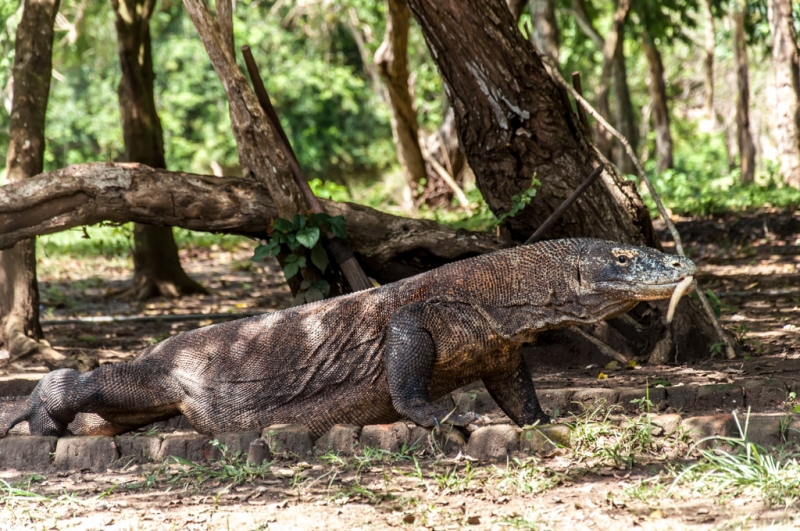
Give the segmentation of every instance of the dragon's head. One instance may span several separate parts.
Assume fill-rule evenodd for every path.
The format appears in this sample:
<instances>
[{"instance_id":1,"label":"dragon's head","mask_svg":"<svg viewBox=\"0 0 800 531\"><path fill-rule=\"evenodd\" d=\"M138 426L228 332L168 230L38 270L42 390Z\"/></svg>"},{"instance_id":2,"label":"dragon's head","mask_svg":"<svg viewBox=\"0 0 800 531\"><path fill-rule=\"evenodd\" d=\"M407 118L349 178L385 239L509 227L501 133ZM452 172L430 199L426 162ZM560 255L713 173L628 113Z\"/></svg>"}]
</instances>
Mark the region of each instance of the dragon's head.
<instances>
[{"instance_id":1,"label":"dragon's head","mask_svg":"<svg viewBox=\"0 0 800 531\"><path fill-rule=\"evenodd\" d=\"M581 242L577 263L577 280L580 292L600 294L611 300L644 301L670 298L684 279L694 275L697 269L694 263L685 257L666 254L651 248L633 246L606 241L586 239Z\"/></svg>"}]
</instances>

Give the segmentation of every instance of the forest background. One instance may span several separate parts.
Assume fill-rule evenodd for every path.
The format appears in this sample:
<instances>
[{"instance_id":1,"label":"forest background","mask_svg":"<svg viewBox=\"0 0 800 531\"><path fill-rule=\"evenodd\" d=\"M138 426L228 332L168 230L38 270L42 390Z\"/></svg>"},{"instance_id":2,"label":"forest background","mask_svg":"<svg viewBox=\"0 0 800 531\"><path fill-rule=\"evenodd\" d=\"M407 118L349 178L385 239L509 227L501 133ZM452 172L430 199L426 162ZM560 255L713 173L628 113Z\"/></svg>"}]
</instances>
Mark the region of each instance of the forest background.
<instances>
[{"instance_id":1,"label":"forest background","mask_svg":"<svg viewBox=\"0 0 800 531\"><path fill-rule=\"evenodd\" d=\"M647 170L673 214L700 215L764 206L792 207L800 202L800 192L782 180L776 149L772 113L776 112L771 39L766 2L672 1L635 0L624 23L624 73L631 104L621 104L614 84L610 111L639 152ZM470 202L470 209L460 209L452 193L434 202L424 193L425 179L409 194L392 140L391 113L386 92L373 59L386 31L386 6L384 2L307 0L275 2L240 0L234 7L235 42L252 46L266 84L301 163L317 194L337 200L349 200L392 212L430 217L442 223L476 229L490 227L495 219L466 171L455 176ZM45 171L76 163L121 160L124 147L117 92L120 76L113 8L107 2L64 1L56 20L52 81L47 115ZM231 175L240 173L224 92L181 1L158 1L151 22L156 107L163 126L166 161L170 170ZM547 8L555 15L558 64L562 73L581 72L586 97L597 106L603 73L602 37L613 26L614 1L516 1L521 29L531 26L531 10ZM440 76L413 18L409 39L409 83L423 145L444 123L449 105ZM0 1L0 97L0 151L7 149L15 29L22 11L20 1ZM749 86L749 126L755 152L755 174L743 177L737 142L737 39L745 39ZM39 249L54 244L63 252L128 253L130 229L103 230L103 236L85 240L79 230L40 238ZM661 58L672 148L672 161L659 161L657 110L653 103L654 75L647 51L654 48ZM800 25L800 3L792 2L796 30ZM652 210L653 204L644 185L639 190ZM742 19L743 36L736 37L737 16ZM178 229L178 241L191 236Z\"/></svg>"}]
</instances>

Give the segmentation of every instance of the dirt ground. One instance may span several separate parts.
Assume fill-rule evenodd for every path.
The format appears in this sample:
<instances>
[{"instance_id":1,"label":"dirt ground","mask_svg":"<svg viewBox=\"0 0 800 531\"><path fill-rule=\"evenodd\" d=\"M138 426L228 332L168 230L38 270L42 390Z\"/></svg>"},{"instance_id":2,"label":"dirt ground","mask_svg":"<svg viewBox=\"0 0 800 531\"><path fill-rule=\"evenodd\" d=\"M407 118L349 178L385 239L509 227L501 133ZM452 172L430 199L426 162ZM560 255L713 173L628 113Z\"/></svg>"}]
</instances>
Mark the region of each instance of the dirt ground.
<instances>
[{"instance_id":1,"label":"dirt ground","mask_svg":"<svg viewBox=\"0 0 800 531\"><path fill-rule=\"evenodd\" d=\"M686 459L687 443L674 437L659 439L658 450L638 456L633 467L621 466L609 458L566 449L523 463L474 464L462 456L455 459L426 455L367 455L345 458L331 457L309 463L277 462L261 476L236 484L176 466L137 465L102 473L21 474L15 471L0 471L0 479L21 490L16 496L0 489L0 528L21 529L452 529L464 527L479 529L800 529L800 515L796 504L767 506L757 493L746 491L734 496L717 496L678 487L670 490L654 479ZM698 263L700 287L713 290L721 301L722 323L746 346L745 357L730 361L712 357L689 364L609 372L611 381L597 380L601 366L563 359L534 369L538 389L600 386L643 387L646 381L664 380L673 383L730 383L760 377L795 380L800 371L800 270L800 213L765 211L757 214L678 222L688 254ZM130 263L116 259L40 257L39 271L44 332L52 345L60 351L107 363L129 360L141 348L175 334L235 316L286 308L292 299L276 264L252 264L252 245L242 244L233 249L182 249L182 261L188 273L212 291L210 295L178 300L160 300L139 304L113 298L129 281ZM28 359L0 366L0 375L47 372L40 360ZM40 499L24 498L33 493L47 497Z\"/></svg>"}]
</instances>

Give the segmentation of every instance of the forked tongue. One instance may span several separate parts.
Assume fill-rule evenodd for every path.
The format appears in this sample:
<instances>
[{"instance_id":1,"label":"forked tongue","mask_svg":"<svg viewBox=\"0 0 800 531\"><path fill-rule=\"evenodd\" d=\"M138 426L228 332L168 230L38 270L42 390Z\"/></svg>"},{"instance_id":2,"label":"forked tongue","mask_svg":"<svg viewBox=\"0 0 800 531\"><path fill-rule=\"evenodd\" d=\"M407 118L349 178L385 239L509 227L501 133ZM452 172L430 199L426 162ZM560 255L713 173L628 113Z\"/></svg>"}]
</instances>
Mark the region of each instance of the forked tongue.
<instances>
[{"instance_id":1,"label":"forked tongue","mask_svg":"<svg viewBox=\"0 0 800 531\"><path fill-rule=\"evenodd\" d=\"M674 291L670 300L667 315L667 323L671 323L673 319L676 307L682 296L687 292L694 282L694 278L690 275L683 279L678 285Z\"/></svg>"}]
</instances>

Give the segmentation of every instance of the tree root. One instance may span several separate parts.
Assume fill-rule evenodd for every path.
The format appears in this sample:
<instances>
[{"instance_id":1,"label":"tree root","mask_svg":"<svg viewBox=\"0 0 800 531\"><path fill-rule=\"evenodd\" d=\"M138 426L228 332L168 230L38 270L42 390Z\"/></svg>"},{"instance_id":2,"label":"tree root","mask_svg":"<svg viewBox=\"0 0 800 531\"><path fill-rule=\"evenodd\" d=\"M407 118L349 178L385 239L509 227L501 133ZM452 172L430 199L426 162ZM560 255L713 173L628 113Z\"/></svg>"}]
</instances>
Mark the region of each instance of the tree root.
<instances>
[{"instance_id":1,"label":"tree root","mask_svg":"<svg viewBox=\"0 0 800 531\"><path fill-rule=\"evenodd\" d=\"M45 340L37 341L25 335L23 321L21 317L13 313L8 318L6 322L4 332L9 353L9 357L6 361L7 364L18 360L22 358L38 354L49 368L77 368L80 364L76 361L50 347Z\"/></svg>"}]
</instances>

